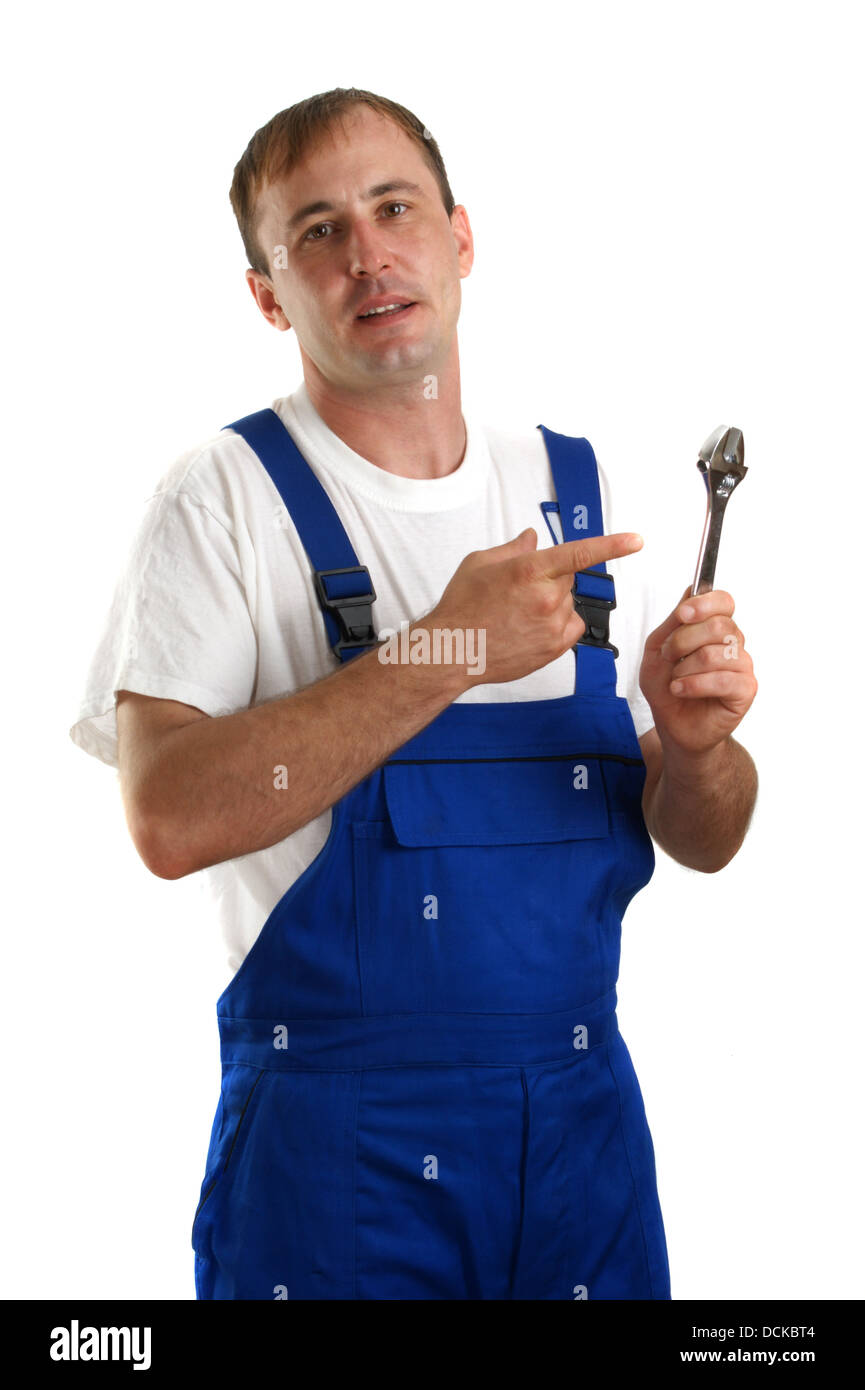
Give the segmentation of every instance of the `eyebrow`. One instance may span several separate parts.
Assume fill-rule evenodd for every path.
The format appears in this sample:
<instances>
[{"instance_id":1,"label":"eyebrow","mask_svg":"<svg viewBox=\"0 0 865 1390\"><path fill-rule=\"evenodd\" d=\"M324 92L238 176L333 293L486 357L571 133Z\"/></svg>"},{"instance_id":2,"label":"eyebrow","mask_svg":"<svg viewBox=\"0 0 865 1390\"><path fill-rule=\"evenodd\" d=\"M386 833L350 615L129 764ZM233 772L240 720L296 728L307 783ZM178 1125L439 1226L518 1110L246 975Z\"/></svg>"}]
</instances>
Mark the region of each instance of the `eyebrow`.
<instances>
[{"instance_id":1,"label":"eyebrow","mask_svg":"<svg viewBox=\"0 0 865 1390\"><path fill-rule=\"evenodd\" d=\"M418 195L423 195L423 189L415 183L400 179L391 179L370 188L364 196L369 200L376 199L392 192L408 192ZM320 200L306 205L295 212L285 225L285 231L291 231L298 227L302 222L311 216L321 213L338 211L334 205L322 200Z\"/></svg>"}]
</instances>

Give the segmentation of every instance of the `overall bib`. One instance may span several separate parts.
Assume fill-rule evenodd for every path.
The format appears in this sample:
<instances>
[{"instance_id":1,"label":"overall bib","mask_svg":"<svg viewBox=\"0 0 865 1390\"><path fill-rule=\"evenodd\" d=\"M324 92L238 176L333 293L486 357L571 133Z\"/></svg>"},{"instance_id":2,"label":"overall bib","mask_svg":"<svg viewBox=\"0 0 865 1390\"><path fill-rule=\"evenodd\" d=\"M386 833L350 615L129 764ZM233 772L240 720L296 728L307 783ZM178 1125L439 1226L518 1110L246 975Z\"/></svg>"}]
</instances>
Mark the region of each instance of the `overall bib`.
<instances>
[{"instance_id":1,"label":"overall bib","mask_svg":"<svg viewBox=\"0 0 865 1390\"><path fill-rule=\"evenodd\" d=\"M217 1005L223 1078L192 1235L198 1299L670 1299L669 1272L652 1143L636 1075L615 1014L622 915L654 871L654 851L640 808L646 769L627 702L615 694L614 650L591 625L575 651L575 690L568 697L503 703L453 703L333 806L331 832L321 851L279 901ZM332 649L343 662L371 646L371 587L328 496L275 413L266 409L227 426L247 438L282 496L308 554ZM540 427L549 454L566 540L573 520L583 537L603 534L597 467L590 444ZM577 575L574 595L611 604L612 579L601 564Z\"/></svg>"}]
</instances>

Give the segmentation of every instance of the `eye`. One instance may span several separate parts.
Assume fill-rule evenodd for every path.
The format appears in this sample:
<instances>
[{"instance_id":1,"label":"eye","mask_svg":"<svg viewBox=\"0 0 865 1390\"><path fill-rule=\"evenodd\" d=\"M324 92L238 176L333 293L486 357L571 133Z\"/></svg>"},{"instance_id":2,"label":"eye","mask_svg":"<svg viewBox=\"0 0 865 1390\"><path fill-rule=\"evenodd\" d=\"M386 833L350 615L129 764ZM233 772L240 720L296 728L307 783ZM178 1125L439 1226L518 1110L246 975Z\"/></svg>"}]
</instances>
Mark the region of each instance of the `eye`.
<instances>
[{"instance_id":1,"label":"eye","mask_svg":"<svg viewBox=\"0 0 865 1390\"><path fill-rule=\"evenodd\" d=\"M319 241L329 238L323 236L313 235L331 226L327 221L310 227L304 235L302 240ZM384 210L396 208L407 208L408 204L401 201L396 201L384 205ZM393 220L391 217L386 220Z\"/></svg>"}]
</instances>

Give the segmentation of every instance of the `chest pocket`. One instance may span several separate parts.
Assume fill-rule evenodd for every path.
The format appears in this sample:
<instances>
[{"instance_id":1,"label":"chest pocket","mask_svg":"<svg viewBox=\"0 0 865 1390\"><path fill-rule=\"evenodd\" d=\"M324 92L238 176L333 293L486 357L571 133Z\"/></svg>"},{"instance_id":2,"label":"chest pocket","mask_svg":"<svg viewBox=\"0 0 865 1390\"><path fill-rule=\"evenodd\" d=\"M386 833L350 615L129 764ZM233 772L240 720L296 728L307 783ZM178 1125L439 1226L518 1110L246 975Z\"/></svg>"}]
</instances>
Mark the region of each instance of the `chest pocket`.
<instances>
[{"instance_id":1,"label":"chest pocket","mask_svg":"<svg viewBox=\"0 0 865 1390\"><path fill-rule=\"evenodd\" d=\"M434 760L384 764L383 774L386 820L353 823L358 949L363 1011L367 1014L418 1012L556 1012L596 998L614 984L618 966L618 931L610 916L619 863L600 759L559 755L548 757Z\"/></svg>"},{"instance_id":2,"label":"chest pocket","mask_svg":"<svg viewBox=\"0 0 865 1390\"><path fill-rule=\"evenodd\" d=\"M498 846L563 842L606 837L610 830L604 783L598 760L556 757L547 759L390 763L383 768L386 800L395 837L402 846Z\"/></svg>"}]
</instances>

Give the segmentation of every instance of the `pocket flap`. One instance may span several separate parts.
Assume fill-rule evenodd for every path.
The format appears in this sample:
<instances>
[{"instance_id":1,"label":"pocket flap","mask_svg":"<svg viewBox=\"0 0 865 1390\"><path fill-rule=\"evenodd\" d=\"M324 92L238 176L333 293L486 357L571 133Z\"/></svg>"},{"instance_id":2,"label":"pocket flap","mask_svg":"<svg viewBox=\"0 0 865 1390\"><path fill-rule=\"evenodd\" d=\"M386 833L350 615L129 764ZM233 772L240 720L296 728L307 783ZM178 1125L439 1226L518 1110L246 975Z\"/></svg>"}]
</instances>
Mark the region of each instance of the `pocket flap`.
<instances>
[{"instance_id":1,"label":"pocket flap","mask_svg":"<svg viewBox=\"0 0 865 1390\"><path fill-rule=\"evenodd\" d=\"M607 800L600 762L593 758L553 757L385 763L383 771L387 805L396 838L403 846L528 844L603 837L610 833Z\"/></svg>"}]
</instances>

